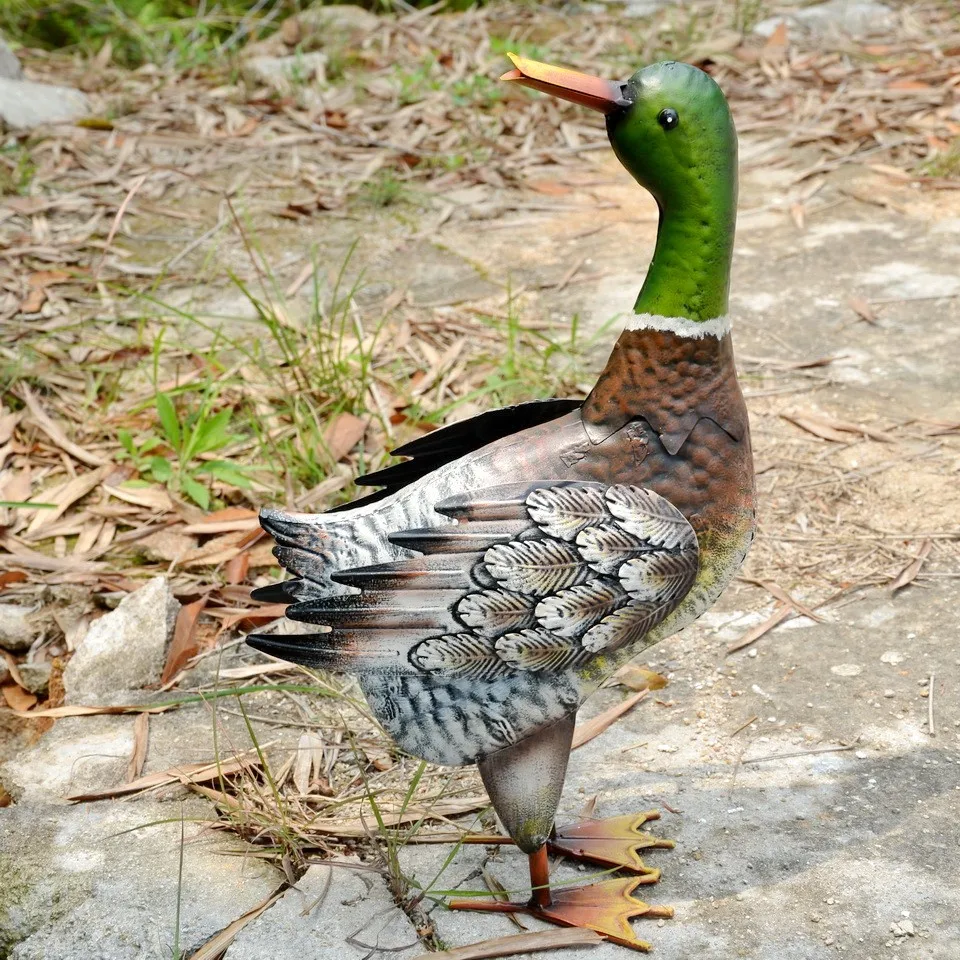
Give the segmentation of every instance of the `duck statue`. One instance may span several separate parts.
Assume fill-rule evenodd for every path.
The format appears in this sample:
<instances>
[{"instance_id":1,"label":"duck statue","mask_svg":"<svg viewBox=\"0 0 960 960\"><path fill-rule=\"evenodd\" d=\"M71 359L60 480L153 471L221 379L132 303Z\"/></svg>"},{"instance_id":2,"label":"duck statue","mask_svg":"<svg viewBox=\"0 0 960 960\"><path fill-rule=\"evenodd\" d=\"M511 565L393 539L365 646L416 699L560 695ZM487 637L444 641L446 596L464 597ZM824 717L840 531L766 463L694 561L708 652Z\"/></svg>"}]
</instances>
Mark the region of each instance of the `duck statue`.
<instances>
[{"instance_id":1,"label":"duck statue","mask_svg":"<svg viewBox=\"0 0 960 960\"><path fill-rule=\"evenodd\" d=\"M634 935L629 918L672 916L631 896L636 887L660 877L637 856L640 849L670 845L638 830L654 813L554 826L579 707L617 668L690 623L713 604L736 573L754 537L754 482L747 413L736 375L727 309L737 201L737 137L725 96L713 78L687 63L663 62L641 69L625 82L613 82L511 55L515 67L502 78L603 112L610 143L623 166L656 200L661 214L655 252L629 321L586 400L534 400L443 427L394 451L410 459L359 479L381 490L321 516L262 510L261 526L276 539L275 556L294 578L254 592L255 599L288 603L286 617L322 628L302 635L250 635L247 642L259 651L307 666L355 674L377 719L404 751L439 765L476 764L501 823L529 861L532 896L527 904L465 900L449 904L454 908L525 912L561 925L587 927L629 948L650 949ZM582 886L549 886L548 852L599 863L612 875Z\"/></svg>"}]
</instances>

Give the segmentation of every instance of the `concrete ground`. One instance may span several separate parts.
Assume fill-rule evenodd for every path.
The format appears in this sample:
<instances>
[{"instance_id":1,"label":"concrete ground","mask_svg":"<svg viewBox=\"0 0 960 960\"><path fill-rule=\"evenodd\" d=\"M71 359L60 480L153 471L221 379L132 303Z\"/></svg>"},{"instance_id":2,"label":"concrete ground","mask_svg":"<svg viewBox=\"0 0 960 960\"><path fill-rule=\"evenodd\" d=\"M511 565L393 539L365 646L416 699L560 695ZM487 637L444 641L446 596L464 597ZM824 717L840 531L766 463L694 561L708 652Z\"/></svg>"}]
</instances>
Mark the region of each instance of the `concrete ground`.
<instances>
[{"instance_id":1,"label":"concrete ground","mask_svg":"<svg viewBox=\"0 0 960 960\"><path fill-rule=\"evenodd\" d=\"M634 923L636 935L652 942L662 958L733 957L755 960L812 960L840 954L858 960L955 960L960 939L960 889L955 868L960 850L960 661L952 630L960 589L954 583L892 599L883 591L867 592L825 623L797 620L759 643L757 656L725 657L726 645L740 634L745 619L726 604L703 619L699 628L661 644L654 664L671 674L671 685L572 756L559 822L574 819L587 797L597 796L597 817L658 808L663 817L650 831L678 842L675 851L653 851L645 860L663 869L661 884L637 891L642 900L675 907L674 920ZM489 855L481 848L465 848L433 884L438 889L483 889L482 864L509 890L524 887L525 861L514 849ZM450 912L439 906L429 915L445 945L459 945L518 932L506 918ZM407 868L422 882L429 882L443 863L445 852L426 846L408 850ZM591 957L624 956L620 947L606 945L586 951ZM590 714L622 697L607 690L591 705ZM934 737L929 732L930 675L934 677ZM569 867L558 867L556 878L576 876Z\"/></svg>"},{"instance_id":2,"label":"concrete ground","mask_svg":"<svg viewBox=\"0 0 960 960\"><path fill-rule=\"evenodd\" d=\"M878 551L899 550L908 561L925 537L933 546L924 577L894 594L884 585L848 591L816 621L798 616L731 656L726 649L773 611L773 597L754 583L738 583L698 624L650 651L648 662L671 682L572 756L561 808L567 819L594 795L600 817L658 807L664 816L652 831L677 840L677 850L648 857L665 875L644 896L675 908L675 919L636 925L664 960L737 957L746 960L959 960L960 948L960 646L955 633L960 592L954 546L960 519L956 437L931 435L931 425L960 422L960 190L926 194L864 166L840 166L828 175L800 227L791 211L804 187L791 170L765 167L763 142L744 137L742 203L731 306L758 451L761 537L744 573L808 599L843 581L867 580ZM193 951L249 911L262 908L227 949L225 957L414 958L425 949L378 874L351 862L341 871L315 868L274 906L268 902L284 878L230 835L206 833L187 820L184 881L178 881L180 810L175 790L156 798L67 807L63 796L120 782L133 741L131 717L64 720L3 770L18 803L0 812L0 957L12 960L169 957L174 944L178 890L183 894L180 947ZM409 263L420 265L410 287L413 304L432 305L455 291L466 300L499 293L507 279L537 292L528 307L562 319L578 313L593 330L631 305L656 235L655 207L610 159L587 156L560 204L440 225L429 243L421 237L383 238L377 265L386 288L409 281ZM410 845L400 855L405 874L435 888L481 889L483 864L509 889L526 885L525 865L515 850L464 847L436 880L449 849ZM213 755L208 718L186 712L157 717L148 771ZM425 899L438 942L450 948L518 932L504 917L451 913ZM781 417L800 408L893 434L890 442L865 440L838 451L828 441L804 435ZM843 473L841 490L804 475L782 484L768 468L782 456ZM864 535L838 548L815 536L833 517ZM480 185L446 200L476 209L496 196L495 188ZM584 719L623 699L623 689L610 687L583 708ZM565 952L567 957L626 957L621 948L607 945ZM859 320L850 299L870 301L876 319ZM203 820L212 808L192 799L185 815ZM157 821L176 821L130 835L121 832ZM253 722L265 739L278 732ZM557 877L576 876L561 864Z\"/></svg>"}]
</instances>

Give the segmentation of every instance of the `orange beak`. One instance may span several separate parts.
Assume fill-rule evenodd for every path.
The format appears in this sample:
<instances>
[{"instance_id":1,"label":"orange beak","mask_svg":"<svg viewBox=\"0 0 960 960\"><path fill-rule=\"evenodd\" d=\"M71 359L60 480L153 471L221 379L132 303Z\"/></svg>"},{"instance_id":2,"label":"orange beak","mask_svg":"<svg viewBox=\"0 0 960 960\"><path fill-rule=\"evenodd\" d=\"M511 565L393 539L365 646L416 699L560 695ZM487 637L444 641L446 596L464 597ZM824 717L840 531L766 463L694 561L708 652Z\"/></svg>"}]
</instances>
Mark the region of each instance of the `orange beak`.
<instances>
[{"instance_id":1,"label":"orange beak","mask_svg":"<svg viewBox=\"0 0 960 960\"><path fill-rule=\"evenodd\" d=\"M608 114L628 103L622 92L622 85L564 68L546 64L507 53L516 68L502 75L500 79L514 82L599 111Z\"/></svg>"}]
</instances>

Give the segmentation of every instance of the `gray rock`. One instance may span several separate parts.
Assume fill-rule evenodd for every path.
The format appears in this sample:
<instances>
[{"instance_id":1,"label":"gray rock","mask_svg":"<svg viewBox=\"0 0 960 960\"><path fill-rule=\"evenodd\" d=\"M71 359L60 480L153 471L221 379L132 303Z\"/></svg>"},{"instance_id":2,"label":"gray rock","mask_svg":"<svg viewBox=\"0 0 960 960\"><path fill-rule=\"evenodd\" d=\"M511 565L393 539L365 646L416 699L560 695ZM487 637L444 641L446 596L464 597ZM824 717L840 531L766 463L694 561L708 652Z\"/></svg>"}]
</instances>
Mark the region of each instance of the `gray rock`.
<instances>
[{"instance_id":1,"label":"gray rock","mask_svg":"<svg viewBox=\"0 0 960 960\"><path fill-rule=\"evenodd\" d=\"M323 52L316 52L283 56L255 56L245 61L242 68L244 79L252 85L265 85L283 94L289 94L296 86L316 82L322 84L326 83L326 71L327 57Z\"/></svg>"},{"instance_id":2,"label":"gray rock","mask_svg":"<svg viewBox=\"0 0 960 960\"><path fill-rule=\"evenodd\" d=\"M35 612L33 607L16 604L0 604L0 648L13 652L24 652L31 646L36 635L36 630L30 619L31 614Z\"/></svg>"},{"instance_id":3,"label":"gray rock","mask_svg":"<svg viewBox=\"0 0 960 960\"><path fill-rule=\"evenodd\" d=\"M69 795L103 790L123 782L126 766L134 748L133 717L96 716L62 719L31 748L22 752L0 768L0 780L16 801L51 804L64 802Z\"/></svg>"},{"instance_id":4,"label":"gray rock","mask_svg":"<svg viewBox=\"0 0 960 960\"><path fill-rule=\"evenodd\" d=\"M674 5L677 0L627 0L624 7L624 12L627 16L638 17L648 17L659 11L667 6Z\"/></svg>"},{"instance_id":5,"label":"gray rock","mask_svg":"<svg viewBox=\"0 0 960 960\"><path fill-rule=\"evenodd\" d=\"M309 957L313 960L360 960L382 950L399 957L416 957L423 951L416 931L409 919L395 904L382 878L356 860L311 866L294 888L290 889L262 916L242 930L226 953L226 960L260 960L272 956Z\"/></svg>"},{"instance_id":6,"label":"gray rock","mask_svg":"<svg viewBox=\"0 0 960 960\"><path fill-rule=\"evenodd\" d=\"M356 5L339 4L331 6L316 6L306 10L296 16L303 34L322 43L332 45L344 39L356 41L373 32L380 26L380 19L372 12Z\"/></svg>"},{"instance_id":7,"label":"gray rock","mask_svg":"<svg viewBox=\"0 0 960 960\"><path fill-rule=\"evenodd\" d=\"M821 36L837 33L856 38L888 32L895 24L894 14L890 7L874 0L830 0L824 3L800 9L784 15L778 15L765 19L755 26L754 33L768 38L783 21L789 28L813 35Z\"/></svg>"},{"instance_id":8,"label":"gray rock","mask_svg":"<svg viewBox=\"0 0 960 960\"><path fill-rule=\"evenodd\" d=\"M34 694L42 694L47 691L51 674L51 663L43 661L44 662L29 662L19 664L18 669L25 689Z\"/></svg>"},{"instance_id":9,"label":"gray rock","mask_svg":"<svg viewBox=\"0 0 960 960\"><path fill-rule=\"evenodd\" d=\"M0 78L0 119L6 126L17 129L30 129L44 124L70 122L87 115L91 112L91 102L85 94L73 88L20 80Z\"/></svg>"},{"instance_id":10,"label":"gray rock","mask_svg":"<svg viewBox=\"0 0 960 960\"><path fill-rule=\"evenodd\" d=\"M94 622L68 664L64 676L68 704L120 703L145 686L159 680L165 660L166 645L172 634L179 606L164 577L156 577L135 592L124 598L117 608Z\"/></svg>"},{"instance_id":11,"label":"gray rock","mask_svg":"<svg viewBox=\"0 0 960 960\"><path fill-rule=\"evenodd\" d=\"M0 955L11 960L75 960L84 956L101 960L168 960L177 941L176 920L178 896L180 903L179 948L186 957L219 931L267 898L281 882L275 870L254 858L222 855L245 848L235 837L203 838L202 827L190 821L211 815L206 803L191 799L184 804L143 800L133 803L105 802L66 808L19 803L0 812ZM178 884L181 811L186 821L183 880ZM262 956L287 955L276 949Z\"/></svg>"},{"instance_id":12,"label":"gray rock","mask_svg":"<svg viewBox=\"0 0 960 960\"><path fill-rule=\"evenodd\" d=\"M21 78L23 74L22 67L19 60L3 39L4 38L0 37L0 78L4 78L13 80L17 80Z\"/></svg>"}]
</instances>

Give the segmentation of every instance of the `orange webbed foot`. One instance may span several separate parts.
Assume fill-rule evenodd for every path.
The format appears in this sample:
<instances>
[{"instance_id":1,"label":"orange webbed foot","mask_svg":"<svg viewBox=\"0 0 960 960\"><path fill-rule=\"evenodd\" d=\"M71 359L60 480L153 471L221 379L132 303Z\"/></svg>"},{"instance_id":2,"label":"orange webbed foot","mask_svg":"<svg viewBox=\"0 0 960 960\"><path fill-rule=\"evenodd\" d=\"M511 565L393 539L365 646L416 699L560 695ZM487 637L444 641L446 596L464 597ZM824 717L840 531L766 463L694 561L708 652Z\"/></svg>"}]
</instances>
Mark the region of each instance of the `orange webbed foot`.
<instances>
[{"instance_id":1,"label":"orange webbed foot","mask_svg":"<svg viewBox=\"0 0 960 960\"><path fill-rule=\"evenodd\" d=\"M675 845L673 841L659 838L639 829L648 822L659 819L660 815L657 810L637 814L632 814L601 820L584 820L556 829L554 837L549 841L550 852L632 872L639 876L638 882L646 884L658 882L661 873L659 869L646 866L638 853L643 850L654 849L672 849Z\"/></svg>"}]
</instances>

